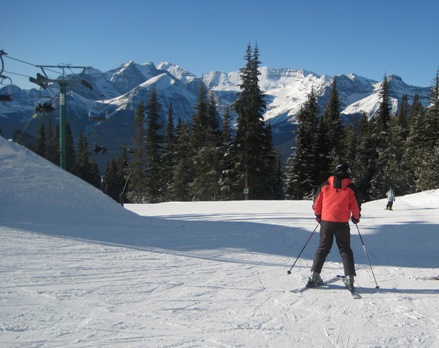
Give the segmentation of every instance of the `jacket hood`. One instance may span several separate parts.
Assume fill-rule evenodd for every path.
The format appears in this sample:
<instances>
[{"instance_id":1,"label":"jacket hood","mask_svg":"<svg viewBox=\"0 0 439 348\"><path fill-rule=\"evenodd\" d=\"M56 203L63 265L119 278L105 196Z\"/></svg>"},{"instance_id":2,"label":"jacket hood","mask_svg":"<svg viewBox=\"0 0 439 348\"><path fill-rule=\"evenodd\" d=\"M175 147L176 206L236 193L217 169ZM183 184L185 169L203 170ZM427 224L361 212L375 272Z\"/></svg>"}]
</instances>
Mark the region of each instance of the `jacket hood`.
<instances>
[{"instance_id":1,"label":"jacket hood","mask_svg":"<svg viewBox=\"0 0 439 348\"><path fill-rule=\"evenodd\" d=\"M352 182L353 181L349 178L345 177L341 177L337 175L335 175L328 178L328 181L331 186L335 188L347 188Z\"/></svg>"}]
</instances>

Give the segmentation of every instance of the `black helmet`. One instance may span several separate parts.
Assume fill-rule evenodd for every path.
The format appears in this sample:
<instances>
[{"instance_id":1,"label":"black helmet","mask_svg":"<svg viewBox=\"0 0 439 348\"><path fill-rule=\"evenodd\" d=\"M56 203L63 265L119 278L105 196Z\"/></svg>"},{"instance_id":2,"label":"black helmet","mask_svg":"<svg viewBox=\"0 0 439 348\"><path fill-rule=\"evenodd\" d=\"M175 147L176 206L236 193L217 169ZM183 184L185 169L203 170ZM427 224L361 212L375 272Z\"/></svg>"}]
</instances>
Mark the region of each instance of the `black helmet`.
<instances>
[{"instance_id":1,"label":"black helmet","mask_svg":"<svg viewBox=\"0 0 439 348\"><path fill-rule=\"evenodd\" d=\"M336 167L336 174L345 174L349 176L351 175L351 171L349 167L346 163L342 162L343 163L339 163Z\"/></svg>"}]
</instances>

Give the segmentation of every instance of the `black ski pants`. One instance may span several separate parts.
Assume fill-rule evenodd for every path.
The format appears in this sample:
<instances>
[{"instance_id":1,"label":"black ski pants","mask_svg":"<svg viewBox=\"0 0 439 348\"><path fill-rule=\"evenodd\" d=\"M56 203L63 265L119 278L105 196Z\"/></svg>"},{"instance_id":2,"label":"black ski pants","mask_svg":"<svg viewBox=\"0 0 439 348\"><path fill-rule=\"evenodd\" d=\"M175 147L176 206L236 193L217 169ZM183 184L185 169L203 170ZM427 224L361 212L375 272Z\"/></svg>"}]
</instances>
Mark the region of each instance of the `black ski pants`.
<instances>
[{"instance_id":1,"label":"black ski pants","mask_svg":"<svg viewBox=\"0 0 439 348\"><path fill-rule=\"evenodd\" d=\"M313 262L312 271L320 274L327 256L330 252L333 244L334 236L343 262L345 276L346 275L356 275L353 252L350 246L350 230L349 223L345 223L325 221L321 221L320 236L320 244L316 251Z\"/></svg>"}]
</instances>

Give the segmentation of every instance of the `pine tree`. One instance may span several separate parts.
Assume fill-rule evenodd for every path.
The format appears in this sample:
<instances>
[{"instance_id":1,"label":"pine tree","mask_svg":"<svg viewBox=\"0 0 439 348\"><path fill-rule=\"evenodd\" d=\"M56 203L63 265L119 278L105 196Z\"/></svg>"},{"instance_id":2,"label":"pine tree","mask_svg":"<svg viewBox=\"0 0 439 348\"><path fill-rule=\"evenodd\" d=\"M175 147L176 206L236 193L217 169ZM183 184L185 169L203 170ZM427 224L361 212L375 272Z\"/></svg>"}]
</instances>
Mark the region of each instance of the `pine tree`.
<instances>
[{"instance_id":1,"label":"pine tree","mask_svg":"<svg viewBox=\"0 0 439 348\"><path fill-rule=\"evenodd\" d=\"M306 198L311 198L315 192L319 184L316 178L316 169L318 160L317 153L317 140L318 118L319 110L316 97L314 90L312 90L297 116L297 120L299 125L296 131L296 146L293 154L288 161L287 176L287 197L291 199L298 200Z\"/></svg>"},{"instance_id":2,"label":"pine tree","mask_svg":"<svg viewBox=\"0 0 439 348\"><path fill-rule=\"evenodd\" d=\"M270 195L271 188L266 186L269 177L272 177L272 172L267 171L267 161L271 161L273 149L267 149L267 134L263 118L263 113L266 107L264 96L259 86L259 51L257 47L252 51L251 46L248 44L246 52L245 59L247 63L245 67L240 69L241 84L240 87L241 91L237 99L233 105L233 108L238 115L237 123L236 144L235 148L236 152L237 170L236 176L240 182L238 190L244 193L245 199L264 199L271 198Z\"/></svg>"},{"instance_id":3,"label":"pine tree","mask_svg":"<svg viewBox=\"0 0 439 348\"><path fill-rule=\"evenodd\" d=\"M222 133L220 127L220 122L219 124L220 117L218 112L218 108L214 93L210 92L208 99L207 121L208 127L208 140L207 138L208 143L218 145L221 143L221 137Z\"/></svg>"},{"instance_id":4,"label":"pine tree","mask_svg":"<svg viewBox=\"0 0 439 348\"><path fill-rule=\"evenodd\" d=\"M341 142L342 146L345 150L344 159L345 157L345 162L349 164L351 168L354 172L356 169L355 165L356 159L358 153L360 126L361 118L357 116L352 118L352 122L344 126L343 131L344 136ZM365 120L367 126L367 116Z\"/></svg>"},{"instance_id":5,"label":"pine tree","mask_svg":"<svg viewBox=\"0 0 439 348\"><path fill-rule=\"evenodd\" d=\"M405 153L405 159L409 166L409 170L411 174L411 181L414 193L418 190L416 186L416 182L419 174L419 168L422 167L422 158L425 150L424 147L426 137L425 134L426 125L425 110L421 103L418 95L415 95L411 108L409 120L409 133L406 140Z\"/></svg>"},{"instance_id":6,"label":"pine tree","mask_svg":"<svg viewBox=\"0 0 439 348\"><path fill-rule=\"evenodd\" d=\"M165 146L164 151L162 157L162 188L161 201L171 201L173 198L173 194L172 190L174 177L174 170L176 165L175 146L176 148L175 140L176 142L175 135L173 109L172 102L170 102L168 110L166 131L165 136Z\"/></svg>"},{"instance_id":7,"label":"pine tree","mask_svg":"<svg viewBox=\"0 0 439 348\"><path fill-rule=\"evenodd\" d=\"M122 149L121 153L117 159L113 158L107 166L104 176L103 181L103 192L108 195L116 201L123 205L127 200L125 189L129 178L129 174L127 175L128 160L127 158L126 149Z\"/></svg>"},{"instance_id":8,"label":"pine tree","mask_svg":"<svg viewBox=\"0 0 439 348\"><path fill-rule=\"evenodd\" d=\"M432 83L429 96L429 100L430 104L428 108L428 113L431 118L431 125L435 134L433 138L436 143L439 141L438 137L439 131L439 69L438 69L435 77Z\"/></svg>"},{"instance_id":9,"label":"pine tree","mask_svg":"<svg viewBox=\"0 0 439 348\"><path fill-rule=\"evenodd\" d=\"M412 192L413 188L413 176L410 170L410 164L406 155L406 142L409 132L408 118L410 111L410 107L407 95L403 95L401 99L397 115L391 118L389 129L390 136L389 141L389 151L391 155L387 164L386 169L390 176L390 180L393 190L401 195Z\"/></svg>"},{"instance_id":10,"label":"pine tree","mask_svg":"<svg viewBox=\"0 0 439 348\"><path fill-rule=\"evenodd\" d=\"M284 174L281 161L281 156L279 151L275 150L272 141L272 131L271 126L269 123L266 128L267 133L266 140L267 141L266 146L267 157L265 162L266 166L265 169L267 172L267 180L266 184L267 190L267 198L279 200L284 198Z\"/></svg>"},{"instance_id":11,"label":"pine tree","mask_svg":"<svg viewBox=\"0 0 439 348\"><path fill-rule=\"evenodd\" d=\"M320 119L317 137L317 154L318 158L316 166L316 178L317 182L321 182L327 178L328 174L332 172L336 165L342 161L346 161L346 150L343 146L344 138L344 130L340 116L340 103L336 83L336 79L334 78L329 100L322 117Z\"/></svg>"},{"instance_id":12,"label":"pine tree","mask_svg":"<svg viewBox=\"0 0 439 348\"><path fill-rule=\"evenodd\" d=\"M207 134L206 129L208 126L208 113L207 94L205 86L201 84L198 96L196 107L196 112L192 116L192 144L195 149L201 149L206 143Z\"/></svg>"},{"instance_id":13,"label":"pine tree","mask_svg":"<svg viewBox=\"0 0 439 348\"><path fill-rule=\"evenodd\" d=\"M162 127L160 123L160 118L161 106L158 100L156 89L152 89L151 93L148 100L146 108L146 116L147 114L146 123L147 127L146 132L145 146L146 164L146 190L148 198L151 203L155 203L159 202L161 194L162 186L161 154L163 149L163 140L159 132Z\"/></svg>"},{"instance_id":14,"label":"pine tree","mask_svg":"<svg viewBox=\"0 0 439 348\"><path fill-rule=\"evenodd\" d=\"M191 187L192 196L194 200L216 200L219 196L219 136L218 115L216 103L212 93L207 100L206 88L202 84L199 94L195 113L192 118L192 144L195 154L193 159L194 165L194 175Z\"/></svg>"},{"instance_id":15,"label":"pine tree","mask_svg":"<svg viewBox=\"0 0 439 348\"><path fill-rule=\"evenodd\" d=\"M145 156L144 145L145 129L144 131L145 115L146 110L142 100L138 105L135 112L135 132L133 141L134 147L132 155L132 160L130 163L130 168L131 176L129 190L127 196L128 200L134 203L141 203L146 194L144 174L145 168Z\"/></svg>"},{"instance_id":16,"label":"pine tree","mask_svg":"<svg viewBox=\"0 0 439 348\"><path fill-rule=\"evenodd\" d=\"M399 127L400 135L405 141L407 137L409 132L408 118L410 113L410 106L408 100L408 95L406 94L402 96L398 112L397 121L397 126Z\"/></svg>"},{"instance_id":17,"label":"pine tree","mask_svg":"<svg viewBox=\"0 0 439 348\"><path fill-rule=\"evenodd\" d=\"M115 201L119 202L119 196L122 191L123 185L123 177L119 177L117 162L115 158L111 158L113 159L108 163L104 174L103 183L103 192L109 196Z\"/></svg>"},{"instance_id":18,"label":"pine tree","mask_svg":"<svg viewBox=\"0 0 439 348\"><path fill-rule=\"evenodd\" d=\"M220 132L219 128L217 106L213 94L210 94L209 99L207 103L206 116L201 118L205 122L202 126L203 130L203 145L200 147L194 146L196 153L194 157L194 177L192 185L192 189L193 199L198 200L218 200L220 188L219 186L220 176ZM199 99L198 111L205 107L201 105L206 105L206 101ZM204 97L204 93L200 93L200 98ZM197 128L201 128L199 123Z\"/></svg>"},{"instance_id":19,"label":"pine tree","mask_svg":"<svg viewBox=\"0 0 439 348\"><path fill-rule=\"evenodd\" d=\"M422 139L420 144L418 144L418 150L417 163L415 167L416 186L418 190L425 190L439 188L439 136L438 138L439 130L439 71L438 71L430 89L429 104L424 117L424 128L420 135Z\"/></svg>"},{"instance_id":20,"label":"pine tree","mask_svg":"<svg viewBox=\"0 0 439 348\"><path fill-rule=\"evenodd\" d=\"M41 119L39 128L38 132L37 143L36 147L35 152L42 157L46 157L47 152L46 143L46 138L45 127L43 119Z\"/></svg>"},{"instance_id":21,"label":"pine tree","mask_svg":"<svg viewBox=\"0 0 439 348\"><path fill-rule=\"evenodd\" d=\"M53 132L53 126L51 114L49 114L48 119L46 130L46 158L53 163L57 163L57 158L59 158L58 145L56 142Z\"/></svg>"},{"instance_id":22,"label":"pine tree","mask_svg":"<svg viewBox=\"0 0 439 348\"><path fill-rule=\"evenodd\" d=\"M72 172L83 180L96 187L99 188L101 187L101 181L99 171L96 163L90 159L90 151L87 139L81 131L78 141L77 148L78 157L76 161L75 166Z\"/></svg>"},{"instance_id":23,"label":"pine tree","mask_svg":"<svg viewBox=\"0 0 439 348\"><path fill-rule=\"evenodd\" d=\"M372 130L372 138L374 141L374 147L376 150L376 155L372 157L376 159L374 175L371 180L371 186L369 194L372 199L378 199L384 197L388 189L393 186L391 178L392 163L394 154L388 149L391 149L391 139L389 131L389 125L391 118L389 101L390 102L388 87L387 76L385 76L381 88L380 94L381 100L378 112L374 120Z\"/></svg>"},{"instance_id":24,"label":"pine tree","mask_svg":"<svg viewBox=\"0 0 439 348\"><path fill-rule=\"evenodd\" d=\"M381 100L379 106L378 114L376 117L377 133L383 132L387 132L391 116L390 106L389 103L390 103L389 90L387 77L385 74L381 88L380 95Z\"/></svg>"},{"instance_id":25,"label":"pine tree","mask_svg":"<svg viewBox=\"0 0 439 348\"><path fill-rule=\"evenodd\" d=\"M81 132L78 139L76 148L78 155L75 165L71 170L77 176L81 178L85 181L87 181L87 177L91 171L90 158L90 151L87 140L83 133Z\"/></svg>"},{"instance_id":26,"label":"pine tree","mask_svg":"<svg viewBox=\"0 0 439 348\"><path fill-rule=\"evenodd\" d=\"M191 145L191 138L192 138L190 126L185 122L180 119L176 128L176 146L175 148L176 164L174 172L174 177L172 189L175 201L188 201L192 200L191 191L191 185L194 175L194 168L192 159L194 150Z\"/></svg>"},{"instance_id":27,"label":"pine tree","mask_svg":"<svg viewBox=\"0 0 439 348\"><path fill-rule=\"evenodd\" d=\"M222 133L221 131L222 139L222 143L223 147L227 147L233 140L233 132L232 128L231 119L230 109L226 108L223 118Z\"/></svg>"},{"instance_id":28,"label":"pine tree","mask_svg":"<svg viewBox=\"0 0 439 348\"><path fill-rule=\"evenodd\" d=\"M234 140L234 136L231 124L231 118L230 109L226 108L223 118L222 139L221 175L219 183L220 185L220 196L222 200L233 200L242 198L242 191L239 191L239 182L236 165L236 149Z\"/></svg>"},{"instance_id":29,"label":"pine tree","mask_svg":"<svg viewBox=\"0 0 439 348\"><path fill-rule=\"evenodd\" d=\"M353 173L356 185L360 194L362 201L369 201L370 199L369 193L371 185L371 181L375 171L375 165L377 153L374 146L374 139L371 135L371 123L368 119L367 115L363 112L362 116L359 122L357 134L357 148L354 165L354 173Z\"/></svg>"},{"instance_id":30,"label":"pine tree","mask_svg":"<svg viewBox=\"0 0 439 348\"><path fill-rule=\"evenodd\" d=\"M429 98L429 105L427 109L426 116L427 127L426 131L426 135L427 147L434 148L438 144L439 140L439 78L439 69L430 89Z\"/></svg>"}]
</instances>

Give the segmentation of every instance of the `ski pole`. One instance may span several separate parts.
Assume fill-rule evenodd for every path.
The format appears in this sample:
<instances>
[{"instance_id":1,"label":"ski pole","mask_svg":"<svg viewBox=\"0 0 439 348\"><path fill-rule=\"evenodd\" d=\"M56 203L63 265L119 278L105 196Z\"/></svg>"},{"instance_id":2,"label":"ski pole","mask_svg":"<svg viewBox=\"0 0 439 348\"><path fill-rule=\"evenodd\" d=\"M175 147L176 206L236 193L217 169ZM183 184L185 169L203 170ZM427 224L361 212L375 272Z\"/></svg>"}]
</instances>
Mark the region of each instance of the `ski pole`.
<instances>
[{"instance_id":1,"label":"ski pole","mask_svg":"<svg viewBox=\"0 0 439 348\"><path fill-rule=\"evenodd\" d=\"M319 225L320 224L317 224L314 230L310 236L309 237L299 254L291 267L287 272L288 275L291 274L291 271L300 257L302 253L311 239L316 230Z\"/></svg>"},{"instance_id":2,"label":"ski pole","mask_svg":"<svg viewBox=\"0 0 439 348\"><path fill-rule=\"evenodd\" d=\"M355 224L357 228L358 233L360 237L361 242L363 247L364 252L366 256L372 273L376 286L376 287L374 288L379 289L379 287L376 280L372 267L369 257L364 244L362 236L359 229L358 224Z\"/></svg>"}]
</instances>

